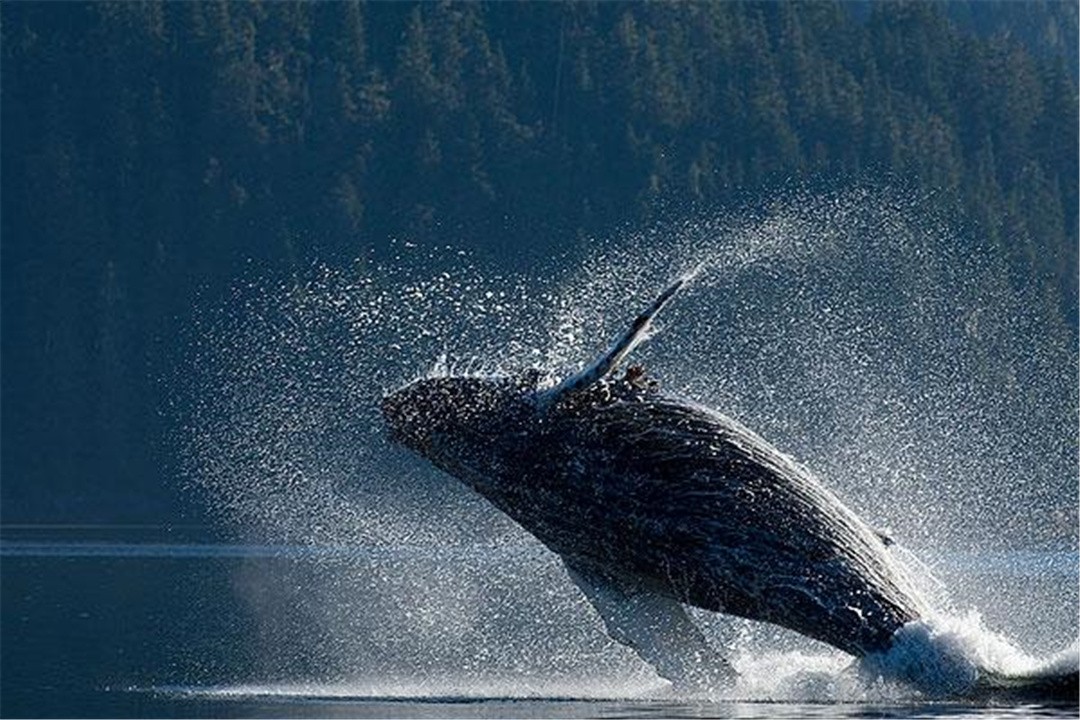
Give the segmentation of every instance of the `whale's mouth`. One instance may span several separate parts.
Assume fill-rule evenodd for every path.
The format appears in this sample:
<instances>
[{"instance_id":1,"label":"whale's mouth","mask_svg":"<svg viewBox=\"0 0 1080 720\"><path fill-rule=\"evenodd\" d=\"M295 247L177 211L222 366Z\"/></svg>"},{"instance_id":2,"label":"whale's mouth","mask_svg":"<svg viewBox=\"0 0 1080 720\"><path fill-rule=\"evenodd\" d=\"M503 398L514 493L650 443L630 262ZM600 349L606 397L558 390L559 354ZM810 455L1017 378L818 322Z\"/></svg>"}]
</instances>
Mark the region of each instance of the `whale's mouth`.
<instances>
[{"instance_id":1,"label":"whale's mouth","mask_svg":"<svg viewBox=\"0 0 1080 720\"><path fill-rule=\"evenodd\" d=\"M385 395L381 403L381 412L392 440L424 454L430 443L430 410L418 401L417 394L413 384Z\"/></svg>"}]
</instances>

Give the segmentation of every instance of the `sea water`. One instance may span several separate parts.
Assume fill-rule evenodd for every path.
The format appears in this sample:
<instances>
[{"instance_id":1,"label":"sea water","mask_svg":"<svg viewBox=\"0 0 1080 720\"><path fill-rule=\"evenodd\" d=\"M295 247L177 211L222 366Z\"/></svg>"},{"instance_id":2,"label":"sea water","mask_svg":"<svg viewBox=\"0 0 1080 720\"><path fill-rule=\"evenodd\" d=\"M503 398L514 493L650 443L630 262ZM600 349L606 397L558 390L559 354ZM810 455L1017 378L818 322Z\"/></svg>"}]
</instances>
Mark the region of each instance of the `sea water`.
<instances>
[{"instance_id":1,"label":"sea water","mask_svg":"<svg viewBox=\"0 0 1080 720\"><path fill-rule=\"evenodd\" d=\"M737 660L743 677L734 691L716 696L673 697L664 682L606 638L544 548L528 543L495 547L476 544L451 548L210 544L186 539L205 534L197 528L15 528L4 528L0 552L3 570L2 716L189 717L868 717L974 716L979 717L1075 716L1076 706L1033 705L999 706L928 700L908 690L857 685L847 657L822 645L754 651ZM1059 596L1063 606L1076 608L1077 553L1027 551L987 557L948 557L975 583L1023 584L1034 597ZM401 578L442 589L444 568L452 564L485 578L486 587L429 602L407 594ZM317 606L348 597L340 616L356 614L350 637L325 637L327 617ZM338 598L318 596L329 578L340 588ZM1062 612L1044 619L1048 627L1066 621ZM1022 622L998 626L1006 634L1023 629ZM467 616L449 628L446 614ZM513 608L529 617L501 617ZM528 594L532 598L507 600L509 593ZM543 594L550 583L560 590Z\"/></svg>"},{"instance_id":2,"label":"sea water","mask_svg":"<svg viewBox=\"0 0 1080 720\"><path fill-rule=\"evenodd\" d=\"M694 617L743 674L734 691L680 698L628 649L613 642L556 557L474 494L387 440L377 411L382 394L420 375L448 373L511 373L535 366L555 381L590 362L671 279L697 268L697 278L662 317L659 333L634 355L665 388L731 415L804 464L862 517L897 540L892 552L916 575L943 621L925 630L934 658L945 647L1016 670L1077 656L1076 345L1039 298L1003 283L999 250L962 237L947 221L927 213L920 198L876 188L781 198L766 209L694 219L595 240L582 256L516 275L486 264L455 246L418 248L403 242L389 261L318 268L285 282L248 277L221 306L207 307L190 331L191 353L164 382L173 424L167 449L185 469L177 483L215 519L214 528L3 528L1 713L11 715L730 716L1028 714L1040 709L929 703L921 693L876 678L834 650L781 629L694 611Z\"/></svg>"}]
</instances>

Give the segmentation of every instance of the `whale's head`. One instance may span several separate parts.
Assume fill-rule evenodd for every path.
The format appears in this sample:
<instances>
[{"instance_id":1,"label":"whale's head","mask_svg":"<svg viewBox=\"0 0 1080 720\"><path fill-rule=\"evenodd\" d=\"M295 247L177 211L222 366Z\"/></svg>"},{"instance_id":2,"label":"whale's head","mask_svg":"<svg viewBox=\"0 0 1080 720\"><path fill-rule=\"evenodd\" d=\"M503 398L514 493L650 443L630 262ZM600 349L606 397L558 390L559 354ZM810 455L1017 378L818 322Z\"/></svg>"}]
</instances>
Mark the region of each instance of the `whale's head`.
<instances>
[{"instance_id":1,"label":"whale's head","mask_svg":"<svg viewBox=\"0 0 1080 720\"><path fill-rule=\"evenodd\" d=\"M462 480L496 503L516 483L525 467L537 461L551 444L538 443L559 419L574 416L575 398L587 405L595 388L602 388L605 380L638 344L648 336L653 318L691 278L691 274L677 279L620 335L608 350L578 372L553 385L543 384L544 372L534 369L512 377L443 376L419 379L383 397L382 410L391 438L430 460L435 465ZM625 381L632 386L639 382L640 373L628 371Z\"/></svg>"},{"instance_id":2,"label":"whale's head","mask_svg":"<svg viewBox=\"0 0 1080 720\"><path fill-rule=\"evenodd\" d=\"M489 476L497 470L502 455L513 438L527 432L536 417L536 391L531 377L504 378L456 377L421 378L385 396L381 408L391 438L428 459L437 466L475 486L478 476Z\"/></svg>"}]
</instances>

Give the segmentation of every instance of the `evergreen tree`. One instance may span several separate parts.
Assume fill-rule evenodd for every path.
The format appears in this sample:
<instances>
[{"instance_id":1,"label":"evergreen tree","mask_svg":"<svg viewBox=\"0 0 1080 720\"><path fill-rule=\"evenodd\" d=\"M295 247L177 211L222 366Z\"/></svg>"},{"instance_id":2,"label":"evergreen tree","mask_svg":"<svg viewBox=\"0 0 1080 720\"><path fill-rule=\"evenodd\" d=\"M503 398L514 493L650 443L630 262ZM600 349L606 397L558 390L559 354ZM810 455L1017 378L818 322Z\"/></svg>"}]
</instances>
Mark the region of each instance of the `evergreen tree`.
<instances>
[{"instance_id":1,"label":"evergreen tree","mask_svg":"<svg viewBox=\"0 0 1080 720\"><path fill-rule=\"evenodd\" d=\"M158 421L142 399L154 392L147 369L168 366L195 294L219 298L244 271L288 276L313 261L340 263L388 249L390 238L475 244L511 263L574 249L580 238L694 204L706 207L745 199L791 178L843 182L888 175L961 205L972 234L999 244L1008 264L993 281L1037 289L1075 336L1077 331L1078 163L1075 3L946 2L500 3L274 3L198 0L182 3L7 3L0 6L4 101L1 107L5 439L63 434L64 452L40 461L21 443L5 443L4 477L59 478L77 488L88 467L106 467L113 457L136 458L116 478L117 486L154 473L147 437ZM129 408L108 416L110 403Z\"/></svg>"}]
</instances>

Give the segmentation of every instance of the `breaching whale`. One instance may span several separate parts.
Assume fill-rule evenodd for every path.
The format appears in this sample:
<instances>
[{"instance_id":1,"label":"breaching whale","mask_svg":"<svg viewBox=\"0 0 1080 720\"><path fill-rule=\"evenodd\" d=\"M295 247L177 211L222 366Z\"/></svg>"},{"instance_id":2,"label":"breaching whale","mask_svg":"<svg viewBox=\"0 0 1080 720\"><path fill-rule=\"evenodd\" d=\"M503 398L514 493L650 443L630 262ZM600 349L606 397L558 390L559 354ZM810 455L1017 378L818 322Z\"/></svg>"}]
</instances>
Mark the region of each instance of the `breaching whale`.
<instances>
[{"instance_id":1,"label":"breaching whale","mask_svg":"<svg viewBox=\"0 0 1080 720\"><path fill-rule=\"evenodd\" d=\"M889 651L896 631L930 612L927 603L888 547L892 541L862 520L807 469L731 418L690 400L666 393L636 365L619 374L619 365L648 336L653 319L690 279L684 276L670 285L597 360L555 385L544 385L537 370L510 377L449 376L419 379L385 396L381 408L392 437L471 487L560 556L570 576L600 615L610 636L631 648L675 685L715 687L733 682L735 671L692 622L685 605L780 625L859 657Z\"/></svg>"}]
</instances>

